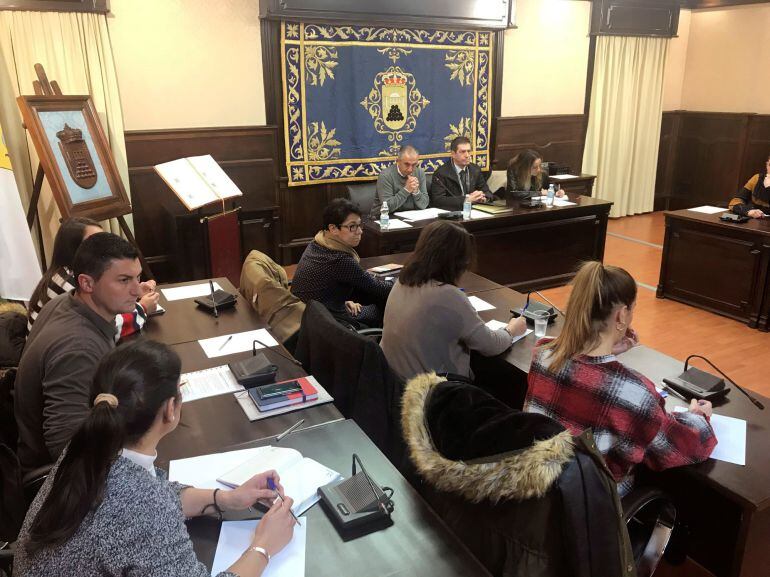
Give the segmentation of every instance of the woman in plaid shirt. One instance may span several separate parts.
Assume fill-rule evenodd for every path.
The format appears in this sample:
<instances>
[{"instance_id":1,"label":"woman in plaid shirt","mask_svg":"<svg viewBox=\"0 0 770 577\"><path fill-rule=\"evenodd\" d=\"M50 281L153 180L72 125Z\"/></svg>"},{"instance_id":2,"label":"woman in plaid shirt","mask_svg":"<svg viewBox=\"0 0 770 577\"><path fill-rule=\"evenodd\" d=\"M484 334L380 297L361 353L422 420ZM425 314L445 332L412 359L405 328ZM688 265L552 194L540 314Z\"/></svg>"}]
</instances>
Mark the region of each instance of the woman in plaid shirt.
<instances>
[{"instance_id":1,"label":"woman in plaid shirt","mask_svg":"<svg viewBox=\"0 0 770 577\"><path fill-rule=\"evenodd\" d=\"M636 335L630 327L636 302L636 283L626 270L596 262L587 262L580 269L574 280L561 335L551 340L541 340L534 352L524 409L552 417L576 435L590 428L611 472L619 484L618 490L623 496L633 486L633 466L641 462L654 471L699 462L707 459L717 442L709 421L712 411L710 402L693 400L687 412L668 414L664 408L664 402L649 379L622 364L615 356L636 344Z\"/></svg>"}]
</instances>

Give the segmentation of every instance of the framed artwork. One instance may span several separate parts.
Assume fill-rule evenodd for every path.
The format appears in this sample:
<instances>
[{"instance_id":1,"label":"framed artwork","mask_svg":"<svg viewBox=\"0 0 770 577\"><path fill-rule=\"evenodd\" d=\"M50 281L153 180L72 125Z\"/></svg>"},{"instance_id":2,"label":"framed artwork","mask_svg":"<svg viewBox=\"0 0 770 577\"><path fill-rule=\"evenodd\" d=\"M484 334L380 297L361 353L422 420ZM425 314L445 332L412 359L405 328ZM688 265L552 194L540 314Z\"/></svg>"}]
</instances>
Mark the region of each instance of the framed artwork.
<instances>
[{"instance_id":1,"label":"framed artwork","mask_svg":"<svg viewBox=\"0 0 770 577\"><path fill-rule=\"evenodd\" d=\"M131 212L131 205L113 159L106 136L100 124L90 96L20 96L17 100L26 126L34 145L62 217L83 216L99 220L117 217Z\"/></svg>"}]
</instances>

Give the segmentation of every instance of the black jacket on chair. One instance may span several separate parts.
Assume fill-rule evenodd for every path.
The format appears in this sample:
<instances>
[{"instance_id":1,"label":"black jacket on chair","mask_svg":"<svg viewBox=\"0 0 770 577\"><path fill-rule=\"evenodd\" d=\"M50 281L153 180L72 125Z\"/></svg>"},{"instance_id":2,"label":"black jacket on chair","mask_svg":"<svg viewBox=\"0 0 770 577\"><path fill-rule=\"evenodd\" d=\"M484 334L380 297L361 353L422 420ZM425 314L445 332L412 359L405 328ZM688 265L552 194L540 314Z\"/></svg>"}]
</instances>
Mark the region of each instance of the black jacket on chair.
<instances>
[{"instance_id":1,"label":"black jacket on chair","mask_svg":"<svg viewBox=\"0 0 770 577\"><path fill-rule=\"evenodd\" d=\"M433 173L430 191L430 206L453 211L462 210L464 199L464 193L451 158ZM488 203L494 198L478 165L471 163L467 166L468 172L468 193L478 190L484 192Z\"/></svg>"},{"instance_id":2,"label":"black jacket on chair","mask_svg":"<svg viewBox=\"0 0 770 577\"><path fill-rule=\"evenodd\" d=\"M376 341L361 335L337 322L325 306L316 301L309 301L304 312L294 355L302 364L334 398L334 404L346 418L352 418L390 460L398 465L403 454L400 426L400 405L403 383L390 369L383 353Z\"/></svg>"},{"instance_id":3,"label":"black jacket on chair","mask_svg":"<svg viewBox=\"0 0 770 577\"><path fill-rule=\"evenodd\" d=\"M408 381L403 397L402 427L411 462L422 483L416 486L434 510L495 577L633 577L636 570L614 480L597 450L589 431L576 438L555 421L543 415L526 413L512 409L477 387L465 383L447 382L433 374L425 374Z\"/></svg>"}]
</instances>

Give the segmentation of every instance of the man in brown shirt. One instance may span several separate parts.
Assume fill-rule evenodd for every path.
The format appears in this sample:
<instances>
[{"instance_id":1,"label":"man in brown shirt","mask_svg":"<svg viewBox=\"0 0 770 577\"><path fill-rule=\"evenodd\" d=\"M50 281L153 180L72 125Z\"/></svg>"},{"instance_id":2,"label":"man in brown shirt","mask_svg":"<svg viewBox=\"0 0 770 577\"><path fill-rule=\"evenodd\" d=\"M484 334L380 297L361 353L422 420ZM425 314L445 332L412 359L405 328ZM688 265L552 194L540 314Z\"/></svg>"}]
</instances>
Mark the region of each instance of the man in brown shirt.
<instances>
[{"instance_id":1,"label":"man in brown shirt","mask_svg":"<svg viewBox=\"0 0 770 577\"><path fill-rule=\"evenodd\" d=\"M19 434L18 454L24 473L55 461L90 408L92 379L101 358L115 346L115 315L133 311L141 290L139 285L141 269L136 249L124 239L109 233L98 233L84 240L74 257L73 270L77 285L73 292L60 295L45 305L32 328L21 359L15 383L14 408Z\"/></svg>"}]
</instances>

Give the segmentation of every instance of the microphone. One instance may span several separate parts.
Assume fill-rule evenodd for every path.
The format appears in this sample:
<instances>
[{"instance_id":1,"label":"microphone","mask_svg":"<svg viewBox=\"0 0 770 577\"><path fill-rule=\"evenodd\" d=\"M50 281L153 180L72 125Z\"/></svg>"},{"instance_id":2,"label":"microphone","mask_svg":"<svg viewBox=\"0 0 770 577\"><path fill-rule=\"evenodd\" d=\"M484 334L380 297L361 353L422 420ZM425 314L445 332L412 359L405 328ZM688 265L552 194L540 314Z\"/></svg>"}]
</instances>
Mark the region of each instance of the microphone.
<instances>
[{"instance_id":1,"label":"microphone","mask_svg":"<svg viewBox=\"0 0 770 577\"><path fill-rule=\"evenodd\" d=\"M694 354L687 357L685 361L684 368L685 372L687 371L690 359L697 358L704 360L706 362L730 382L752 402L757 407L761 410L764 410L764 405L744 389L727 376L727 375L708 359L700 355Z\"/></svg>"},{"instance_id":2,"label":"microphone","mask_svg":"<svg viewBox=\"0 0 770 577\"><path fill-rule=\"evenodd\" d=\"M285 359L291 362L300 367L303 365L296 359L290 356L283 354L280 350L280 348L277 349L272 351L272 352ZM256 343L267 349L272 349L273 347L269 346L258 340L254 338L252 345L252 350L253 356L256 355Z\"/></svg>"},{"instance_id":3,"label":"microphone","mask_svg":"<svg viewBox=\"0 0 770 577\"><path fill-rule=\"evenodd\" d=\"M536 294L545 301L556 311L563 316L565 316L563 312L553 303L538 291L534 290L536 291L530 291L530 293L528 293L528 303L529 301L529 294L534 293Z\"/></svg>"}]
</instances>

